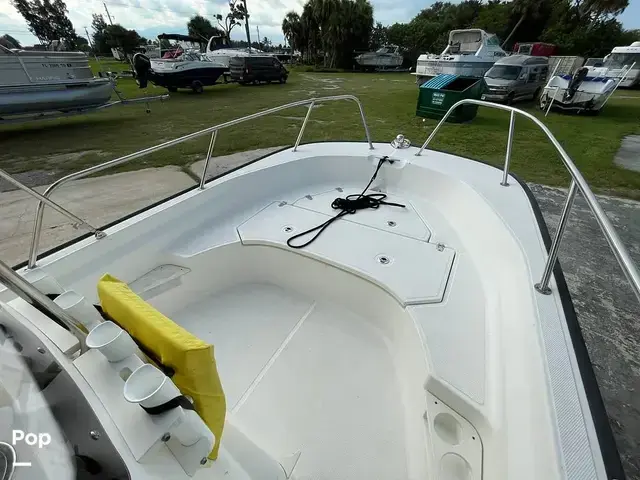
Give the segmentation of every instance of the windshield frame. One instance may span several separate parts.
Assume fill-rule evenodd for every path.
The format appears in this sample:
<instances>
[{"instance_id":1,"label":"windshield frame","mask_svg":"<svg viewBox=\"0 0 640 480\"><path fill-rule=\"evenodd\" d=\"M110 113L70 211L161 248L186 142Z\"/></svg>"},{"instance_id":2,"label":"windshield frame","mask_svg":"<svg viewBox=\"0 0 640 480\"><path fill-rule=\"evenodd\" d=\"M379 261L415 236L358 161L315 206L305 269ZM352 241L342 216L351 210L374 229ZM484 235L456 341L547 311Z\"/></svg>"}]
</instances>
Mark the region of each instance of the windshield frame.
<instances>
[{"instance_id":1,"label":"windshield frame","mask_svg":"<svg viewBox=\"0 0 640 480\"><path fill-rule=\"evenodd\" d=\"M503 64L497 65L494 64L485 74L485 78L499 79L510 80L510 81L517 80L522 72L522 66L516 65L507 65ZM505 74L510 71L515 71L515 74L511 73L507 75ZM490 75L493 72L496 76Z\"/></svg>"}]
</instances>

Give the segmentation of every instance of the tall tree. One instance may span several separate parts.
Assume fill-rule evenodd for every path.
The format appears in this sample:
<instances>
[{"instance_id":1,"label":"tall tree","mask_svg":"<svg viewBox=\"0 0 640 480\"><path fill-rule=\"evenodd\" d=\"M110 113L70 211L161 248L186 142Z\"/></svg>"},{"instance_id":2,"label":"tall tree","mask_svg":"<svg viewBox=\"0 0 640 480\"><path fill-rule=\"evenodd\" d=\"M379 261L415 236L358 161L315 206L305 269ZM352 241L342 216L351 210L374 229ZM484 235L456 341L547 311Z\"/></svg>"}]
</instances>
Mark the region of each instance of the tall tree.
<instances>
[{"instance_id":1,"label":"tall tree","mask_svg":"<svg viewBox=\"0 0 640 480\"><path fill-rule=\"evenodd\" d=\"M93 30L93 48L96 54L108 54L110 51L110 47L107 41L108 40L107 36L105 32L108 26L104 18L101 14L93 14L92 17L93 17L91 26Z\"/></svg>"},{"instance_id":2,"label":"tall tree","mask_svg":"<svg viewBox=\"0 0 640 480\"><path fill-rule=\"evenodd\" d=\"M241 0L231 0L229 3L229 12L224 16L218 13L216 17L218 24L223 31L229 41L230 41L230 33L234 27L242 25L242 21L246 21L247 13L244 5Z\"/></svg>"},{"instance_id":3,"label":"tall tree","mask_svg":"<svg viewBox=\"0 0 640 480\"><path fill-rule=\"evenodd\" d=\"M11 0L14 6L27 22L29 30L38 38L41 43L48 44L54 40L60 40L70 49L75 48L77 36L71 22L67 16L68 11L66 5L63 0Z\"/></svg>"},{"instance_id":4,"label":"tall tree","mask_svg":"<svg viewBox=\"0 0 640 480\"><path fill-rule=\"evenodd\" d=\"M301 21L299 14L294 11L290 11L285 16L282 23L282 31L290 46L292 58L294 53L294 49L299 46L301 40L301 32L302 28Z\"/></svg>"},{"instance_id":5,"label":"tall tree","mask_svg":"<svg viewBox=\"0 0 640 480\"><path fill-rule=\"evenodd\" d=\"M196 15L191 18L187 24L187 28L189 36L197 37L207 41L213 36L226 35L223 31L217 27L213 26L209 20L200 15Z\"/></svg>"},{"instance_id":6,"label":"tall tree","mask_svg":"<svg viewBox=\"0 0 640 480\"><path fill-rule=\"evenodd\" d=\"M387 27L385 27L378 21L373 28L371 34L370 42L369 47L372 50L376 50L381 47L388 43L387 36Z\"/></svg>"},{"instance_id":7,"label":"tall tree","mask_svg":"<svg viewBox=\"0 0 640 480\"><path fill-rule=\"evenodd\" d=\"M106 26L104 32L107 43L111 48L120 48L126 54L132 54L142 43L142 39L136 31L127 29L118 24Z\"/></svg>"},{"instance_id":8,"label":"tall tree","mask_svg":"<svg viewBox=\"0 0 640 480\"><path fill-rule=\"evenodd\" d=\"M539 0L512 0L512 12L519 15L519 19L505 39L502 44L502 48L504 48L527 17L535 18L538 13L540 4Z\"/></svg>"}]
</instances>

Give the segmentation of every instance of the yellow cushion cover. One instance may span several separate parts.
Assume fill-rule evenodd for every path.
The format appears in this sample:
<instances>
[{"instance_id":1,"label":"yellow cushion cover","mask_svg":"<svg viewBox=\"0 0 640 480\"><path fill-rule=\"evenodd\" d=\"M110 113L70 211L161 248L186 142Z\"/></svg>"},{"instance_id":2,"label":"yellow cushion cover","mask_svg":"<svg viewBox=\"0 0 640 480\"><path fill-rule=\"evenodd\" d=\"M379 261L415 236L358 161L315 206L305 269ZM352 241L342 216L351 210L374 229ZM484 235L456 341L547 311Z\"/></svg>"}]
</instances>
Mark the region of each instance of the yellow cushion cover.
<instances>
[{"instance_id":1,"label":"yellow cushion cover","mask_svg":"<svg viewBox=\"0 0 640 480\"><path fill-rule=\"evenodd\" d=\"M132 291L125 283L107 274L98 281L98 293L102 310L161 362L164 366L173 368L175 372L172 379L183 395L191 396L196 411L214 434L216 441L209 458L213 460L217 458L226 412L226 403L214 356L213 347L195 336L162 314Z\"/></svg>"}]
</instances>

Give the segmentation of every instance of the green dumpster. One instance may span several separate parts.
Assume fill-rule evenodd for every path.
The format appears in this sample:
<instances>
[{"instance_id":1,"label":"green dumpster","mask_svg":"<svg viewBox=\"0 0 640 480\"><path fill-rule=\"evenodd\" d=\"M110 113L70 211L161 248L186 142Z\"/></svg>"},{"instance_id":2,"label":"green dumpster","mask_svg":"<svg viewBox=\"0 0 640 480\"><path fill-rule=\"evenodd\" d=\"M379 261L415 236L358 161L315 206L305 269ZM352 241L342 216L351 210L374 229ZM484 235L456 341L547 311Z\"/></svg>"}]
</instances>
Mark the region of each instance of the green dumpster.
<instances>
[{"instance_id":1,"label":"green dumpster","mask_svg":"<svg viewBox=\"0 0 640 480\"><path fill-rule=\"evenodd\" d=\"M416 114L418 116L441 120L451 106L462 99L480 99L485 87L484 79L475 77L467 77L451 74L441 74L420 85ZM476 117L478 105L465 104L460 106L448 117L447 121L457 123L469 121Z\"/></svg>"}]
</instances>

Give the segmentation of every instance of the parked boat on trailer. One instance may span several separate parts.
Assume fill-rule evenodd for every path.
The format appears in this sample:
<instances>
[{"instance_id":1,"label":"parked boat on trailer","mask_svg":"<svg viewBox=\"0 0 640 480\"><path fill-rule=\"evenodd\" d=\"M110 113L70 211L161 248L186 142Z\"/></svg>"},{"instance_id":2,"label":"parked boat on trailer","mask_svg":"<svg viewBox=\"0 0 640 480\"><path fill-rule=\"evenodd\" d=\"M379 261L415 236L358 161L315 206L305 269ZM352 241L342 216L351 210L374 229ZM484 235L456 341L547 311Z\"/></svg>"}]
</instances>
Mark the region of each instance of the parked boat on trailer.
<instances>
[{"instance_id":1,"label":"parked boat on trailer","mask_svg":"<svg viewBox=\"0 0 640 480\"><path fill-rule=\"evenodd\" d=\"M355 62L361 70L382 72L387 71L400 71L402 68L404 60L400 47L393 45L388 45L380 48L374 52L367 52L360 54L355 57Z\"/></svg>"},{"instance_id":2,"label":"parked boat on trailer","mask_svg":"<svg viewBox=\"0 0 640 480\"><path fill-rule=\"evenodd\" d=\"M493 65L499 59L508 55L501 47L497 36L480 29L468 29L464 30L452 30L449 34L448 45L440 55L428 54L421 54L418 59L416 69L412 74L416 76L416 82L418 86L439 74L451 74L469 77L476 77L481 78Z\"/></svg>"},{"instance_id":3,"label":"parked boat on trailer","mask_svg":"<svg viewBox=\"0 0 640 480\"><path fill-rule=\"evenodd\" d=\"M215 85L219 79L228 70L224 65L212 61L202 53L201 39L178 34L162 34L158 36L158 41L175 41L176 43L159 58L150 58L141 53L136 53L133 58L134 72L140 88L146 88L148 81L158 86L166 88L171 92L175 92L180 88L188 88L197 93L202 93L205 86Z\"/></svg>"},{"instance_id":4,"label":"parked boat on trailer","mask_svg":"<svg viewBox=\"0 0 640 480\"><path fill-rule=\"evenodd\" d=\"M590 77L588 68L582 67L572 75L558 75L551 77L540 96L539 105L540 109L544 110L555 109L573 113L598 114L621 82L621 78L597 77Z\"/></svg>"},{"instance_id":5,"label":"parked boat on trailer","mask_svg":"<svg viewBox=\"0 0 640 480\"><path fill-rule=\"evenodd\" d=\"M98 111L112 106L138 103L167 98L166 96L147 97L130 100L126 99L115 89L116 80L110 76L95 77L90 67L87 55L82 52L21 50L17 49L9 49L0 44L0 123L11 123ZM118 100L109 101L114 94L118 96Z\"/></svg>"}]
</instances>

